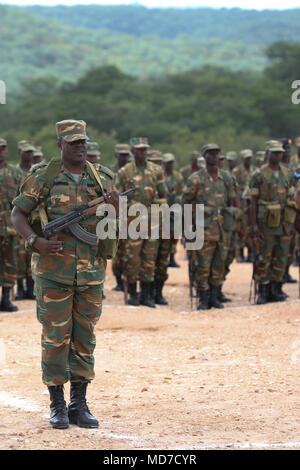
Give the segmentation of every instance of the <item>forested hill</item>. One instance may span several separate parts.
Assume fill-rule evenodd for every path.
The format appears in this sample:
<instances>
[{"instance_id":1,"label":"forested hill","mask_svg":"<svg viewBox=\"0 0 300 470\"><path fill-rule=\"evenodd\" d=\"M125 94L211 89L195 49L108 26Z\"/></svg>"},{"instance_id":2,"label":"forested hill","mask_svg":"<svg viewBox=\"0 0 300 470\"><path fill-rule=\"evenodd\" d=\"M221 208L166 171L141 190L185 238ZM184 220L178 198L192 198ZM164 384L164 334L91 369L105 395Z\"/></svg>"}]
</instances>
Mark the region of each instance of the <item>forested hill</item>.
<instances>
[{"instance_id":1,"label":"forested hill","mask_svg":"<svg viewBox=\"0 0 300 470\"><path fill-rule=\"evenodd\" d=\"M29 7L29 11L47 18L55 19L74 26L82 26L96 30L107 29L117 32L140 36L155 35L159 37L172 39L182 34L198 38L215 38L225 41L231 40L236 41L242 41L249 44L266 45L279 40L300 41L300 9L292 9L283 11L271 10L258 11L235 8L231 9L196 8L178 9L174 8L162 9L151 9L141 6L122 6L79 5L70 7L63 6L49 7L35 6Z\"/></svg>"},{"instance_id":2,"label":"forested hill","mask_svg":"<svg viewBox=\"0 0 300 470\"><path fill-rule=\"evenodd\" d=\"M264 12L222 9L218 10L210 9L183 10L169 9L149 9L139 6L107 7L94 5L69 7L21 7L0 5L0 53L1 57L0 78L6 82L8 95L19 93L27 80L43 77L51 77L61 83L68 81L74 82L87 71L93 68L106 65L114 65L123 72L143 80L202 68L207 65L223 67L233 71L249 70L256 73L262 71L269 62L264 50L270 42L282 39L300 42L300 9L281 12L271 11Z\"/></svg>"}]
</instances>

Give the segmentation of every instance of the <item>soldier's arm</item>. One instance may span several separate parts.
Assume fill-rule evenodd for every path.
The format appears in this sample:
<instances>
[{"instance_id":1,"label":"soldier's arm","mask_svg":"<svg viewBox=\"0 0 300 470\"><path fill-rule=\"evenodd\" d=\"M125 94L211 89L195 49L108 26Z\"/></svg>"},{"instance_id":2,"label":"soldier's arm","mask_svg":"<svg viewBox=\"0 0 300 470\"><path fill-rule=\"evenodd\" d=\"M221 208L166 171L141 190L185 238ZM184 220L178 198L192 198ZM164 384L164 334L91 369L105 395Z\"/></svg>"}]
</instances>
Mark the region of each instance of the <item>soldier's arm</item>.
<instances>
[{"instance_id":1,"label":"soldier's arm","mask_svg":"<svg viewBox=\"0 0 300 470\"><path fill-rule=\"evenodd\" d=\"M258 202L260 191L259 187L260 185L260 177L259 179L260 173L258 169L252 176L249 183L249 186L251 197L250 211L251 229L252 236L255 238L263 238L263 234L261 233L257 222Z\"/></svg>"}]
</instances>

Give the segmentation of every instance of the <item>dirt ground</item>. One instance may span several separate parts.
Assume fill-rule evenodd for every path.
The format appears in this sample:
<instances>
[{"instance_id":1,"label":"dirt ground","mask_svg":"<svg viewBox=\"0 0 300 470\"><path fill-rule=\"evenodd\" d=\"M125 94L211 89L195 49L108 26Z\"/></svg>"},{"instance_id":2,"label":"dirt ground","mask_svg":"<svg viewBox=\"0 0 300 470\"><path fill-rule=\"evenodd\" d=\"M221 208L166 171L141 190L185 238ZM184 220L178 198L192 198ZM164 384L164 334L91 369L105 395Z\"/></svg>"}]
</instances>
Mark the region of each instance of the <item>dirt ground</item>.
<instances>
[{"instance_id":1,"label":"dirt ground","mask_svg":"<svg viewBox=\"0 0 300 470\"><path fill-rule=\"evenodd\" d=\"M170 269L165 291L169 306L154 308L123 306L123 293L110 291L115 283L108 266L103 314L96 328L97 342L95 353L96 378L88 389L88 402L93 413L100 421L99 429L87 430L72 426L66 430L53 430L49 423L49 394L41 380L40 351L41 328L35 317L35 301L16 302L20 311L14 314L0 313L0 449L7 449L226 449L300 449L300 408L299 385L300 357L300 304L298 300L298 284L285 284L284 289L290 296L287 302L256 306L250 305L248 298L252 265L234 263L223 291L234 300L222 310L212 309L206 312L191 311L188 284L187 265L180 247L177 259L181 269ZM291 274L296 277L298 268L291 268ZM65 390L68 398L70 387L66 385Z\"/></svg>"}]
</instances>

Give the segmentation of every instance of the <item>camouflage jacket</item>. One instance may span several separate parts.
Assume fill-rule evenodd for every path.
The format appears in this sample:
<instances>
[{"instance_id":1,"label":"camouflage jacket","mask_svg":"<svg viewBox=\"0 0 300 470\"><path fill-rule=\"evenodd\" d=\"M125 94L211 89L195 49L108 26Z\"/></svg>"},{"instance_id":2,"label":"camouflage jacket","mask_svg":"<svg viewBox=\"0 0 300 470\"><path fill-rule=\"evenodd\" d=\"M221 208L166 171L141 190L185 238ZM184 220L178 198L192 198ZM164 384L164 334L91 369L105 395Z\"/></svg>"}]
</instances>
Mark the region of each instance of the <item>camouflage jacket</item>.
<instances>
[{"instance_id":1,"label":"camouflage jacket","mask_svg":"<svg viewBox=\"0 0 300 470\"><path fill-rule=\"evenodd\" d=\"M248 172L242 163L233 169L232 174L236 179L241 191L243 191L249 182L252 174L254 172L255 168L252 164Z\"/></svg>"},{"instance_id":2,"label":"camouflage jacket","mask_svg":"<svg viewBox=\"0 0 300 470\"><path fill-rule=\"evenodd\" d=\"M18 181L19 183L18 174L16 168L12 165L6 163L4 167L0 169L0 237L3 237L11 235L16 235L16 232L12 224L10 219L12 207L13 207L12 203L17 194L18 188Z\"/></svg>"},{"instance_id":3,"label":"camouflage jacket","mask_svg":"<svg viewBox=\"0 0 300 470\"><path fill-rule=\"evenodd\" d=\"M173 174L168 176L165 172L165 181L167 189L167 199L168 203L170 206L174 204L175 203L181 202L182 193L183 189L183 178L179 171L173 170Z\"/></svg>"},{"instance_id":4,"label":"camouflage jacket","mask_svg":"<svg viewBox=\"0 0 300 470\"><path fill-rule=\"evenodd\" d=\"M47 256L34 252L32 258L33 271L35 275L67 285L92 285L103 284L105 277L105 262L98 256L97 247L87 245L76 238L69 232L63 231L59 233L58 239L62 241L63 251L55 256ZM66 214L78 206L86 203L99 196L94 183L86 169L82 173L79 183L77 184L71 173L66 170L63 165L46 199L46 210L49 221ZM12 203L29 215L43 200L42 191L45 180L47 163L33 169L25 179L20 189L20 193ZM110 191L112 187L112 173L102 165L98 171L104 190ZM95 234L98 219L95 214L80 223L85 229Z\"/></svg>"},{"instance_id":5,"label":"camouflage jacket","mask_svg":"<svg viewBox=\"0 0 300 470\"><path fill-rule=\"evenodd\" d=\"M292 184L291 172L281 164L278 171L274 171L266 164L261 166L263 167L257 169L252 175L249 183L249 187L251 196L256 196L258 199L258 208L257 219L258 223L263 224L267 204L279 204L283 212L287 200L294 195L295 190ZM282 223L281 226L277 228L264 227L266 231L271 234L275 234L279 235L283 233Z\"/></svg>"},{"instance_id":6,"label":"camouflage jacket","mask_svg":"<svg viewBox=\"0 0 300 470\"><path fill-rule=\"evenodd\" d=\"M146 161L145 167L137 168L134 161L128 163L118 171L115 183L117 189L121 192L131 188L133 184L139 186L138 190L128 195L128 207L133 204L138 203L144 204L148 208L160 198L165 198L166 194L166 190L162 168L150 161Z\"/></svg>"},{"instance_id":7,"label":"camouflage jacket","mask_svg":"<svg viewBox=\"0 0 300 470\"><path fill-rule=\"evenodd\" d=\"M183 178L183 180L184 184L185 184L189 176L194 172L189 164L188 166L186 166L180 169L180 172Z\"/></svg>"},{"instance_id":8,"label":"camouflage jacket","mask_svg":"<svg viewBox=\"0 0 300 470\"><path fill-rule=\"evenodd\" d=\"M183 204L204 204L204 211L212 215L208 218L208 222L205 226L204 235L204 240L218 241L222 239L222 227L223 219L222 212L230 203L230 199L233 199L235 194L233 184L233 180L226 175L224 171L218 170L216 178L211 177L206 169L201 169L189 177L183 190Z\"/></svg>"}]
</instances>

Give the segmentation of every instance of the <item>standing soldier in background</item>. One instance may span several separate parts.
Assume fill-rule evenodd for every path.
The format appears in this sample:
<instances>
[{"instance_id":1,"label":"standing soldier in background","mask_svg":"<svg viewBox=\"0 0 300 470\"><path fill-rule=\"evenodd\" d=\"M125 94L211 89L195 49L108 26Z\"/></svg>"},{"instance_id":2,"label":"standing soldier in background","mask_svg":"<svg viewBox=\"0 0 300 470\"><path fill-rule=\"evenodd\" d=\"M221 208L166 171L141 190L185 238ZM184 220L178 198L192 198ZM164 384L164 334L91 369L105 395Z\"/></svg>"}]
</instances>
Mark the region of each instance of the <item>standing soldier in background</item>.
<instances>
[{"instance_id":1,"label":"standing soldier in background","mask_svg":"<svg viewBox=\"0 0 300 470\"><path fill-rule=\"evenodd\" d=\"M293 171L297 168L300 168L300 137L296 137L295 141L296 149L296 154L294 154L291 156L290 163L291 168Z\"/></svg>"},{"instance_id":2,"label":"standing soldier in background","mask_svg":"<svg viewBox=\"0 0 300 470\"><path fill-rule=\"evenodd\" d=\"M256 154L256 164L257 168L259 168L264 164L266 163L266 152L264 151L257 151Z\"/></svg>"},{"instance_id":3,"label":"standing soldier in background","mask_svg":"<svg viewBox=\"0 0 300 470\"><path fill-rule=\"evenodd\" d=\"M165 198L165 186L163 172L158 172L157 165L147 160L147 152L150 146L146 137L136 137L131 139L131 150L134 157L134 161L128 163L119 170L116 179L116 187L122 192L132 187L132 183L140 188L128 196L128 211L134 203L140 203L148 208L148 215L147 219L149 230L147 239L132 240L129 233L126 243L127 267L128 265L127 273L129 297L129 304L134 305L143 305L154 308L155 306L155 301L152 296L152 284L154 280L155 261L156 251L156 240L150 238L150 216L151 206L157 198ZM140 299L138 298L137 291L137 282L140 281L141 291ZM136 217L128 217L128 223Z\"/></svg>"},{"instance_id":4,"label":"standing soldier in background","mask_svg":"<svg viewBox=\"0 0 300 470\"><path fill-rule=\"evenodd\" d=\"M35 299L34 290L34 285L31 268L31 253L25 249L25 241L22 237L18 235L16 242L17 270L17 293L15 297L16 300L21 300L26 299L33 300ZM31 168L33 164L34 153L36 149L31 141L22 140L18 144L18 152L20 160L16 166L19 180L19 187L20 187ZM26 279L26 292L24 289L24 279Z\"/></svg>"},{"instance_id":5,"label":"standing soldier in background","mask_svg":"<svg viewBox=\"0 0 300 470\"><path fill-rule=\"evenodd\" d=\"M94 165L97 170L99 167L99 163L101 152L99 151L99 147L97 142L93 142L89 141L87 143L87 160Z\"/></svg>"},{"instance_id":6,"label":"standing soldier in background","mask_svg":"<svg viewBox=\"0 0 300 470\"><path fill-rule=\"evenodd\" d=\"M218 300L220 288L223 281L225 257L224 245L225 241L224 229L223 225L225 218L225 211L231 205L234 198L233 186L226 184L225 178L218 167L218 162L221 149L217 144L211 143L202 147L202 153L206 161L206 169L203 169L191 175L188 179L183 191L183 204L204 204L204 243L202 249L196 251L196 262L194 268L200 302L197 307L198 310L206 310L212 307L221 309L225 306Z\"/></svg>"},{"instance_id":7,"label":"standing soldier in background","mask_svg":"<svg viewBox=\"0 0 300 470\"><path fill-rule=\"evenodd\" d=\"M122 274L124 277L124 268L123 270L126 256L126 240L120 240L117 252L115 256L112 261L112 271L116 279L116 286L111 289L117 291L123 291L124 285L123 287ZM126 165L133 157L128 144L121 144L123 143L115 145L115 155L117 162L111 168L114 174L114 182L119 169Z\"/></svg>"},{"instance_id":8,"label":"standing soldier in background","mask_svg":"<svg viewBox=\"0 0 300 470\"><path fill-rule=\"evenodd\" d=\"M296 216L295 202L291 199L294 194L294 189L290 183L289 171L281 162L284 149L280 142L270 141L267 147L268 163L264 165L253 173L249 185L251 196L251 234L255 243L259 246L256 255L254 275L259 287L257 304L264 304L270 301L282 301L286 299L286 295L282 290L282 286L288 255L290 240L291 228Z\"/></svg>"},{"instance_id":9,"label":"standing soldier in background","mask_svg":"<svg viewBox=\"0 0 300 470\"><path fill-rule=\"evenodd\" d=\"M239 253L238 262L252 262L252 252L250 236L248 226L249 228L250 214L250 205L248 199L243 198L243 194L247 187L249 183L251 175L254 171L254 167L252 164L253 152L249 149L245 149L240 152L242 159L242 163L233 169L232 174L236 178L238 185L240 193L239 195L242 202L242 209L244 213L243 219L244 235L243 239L238 240L238 247ZM246 244L248 251L248 255L246 259L244 257L244 248Z\"/></svg>"},{"instance_id":10,"label":"standing soldier in background","mask_svg":"<svg viewBox=\"0 0 300 470\"><path fill-rule=\"evenodd\" d=\"M44 155L42 151L42 147L41 146L37 146L33 154L33 160L32 164L34 165L39 163L44 162Z\"/></svg>"},{"instance_id":11,"label":"standing soldier in background","mask_svg":"<svg viewBox=\"0 0 300 470\"><path fill-rule=\"evenodd\" d=\"M226 153L226 159L228 167L229 172L232 173L233 169L236 167L237 163L237 153L234 151L230 151Z\"/></svg>"},{"instance_id":12,"label":"standing soldier in background","mask_svg":"<svg viewBox=\"0 0 300 470\"><path fill-rule=\"evenodd\" d=\"M201 156L200 152L199 152L196 150L194 150L194 151L190 153L190 165L187 166L180 169L180 172L183 178L183 182L186 183L187 180L190 175L200 169L199 165L198 160Z\"/></svg>"},{"instance_id":13,"label":"standing soldier in background","mask_svg":"<svg viewBox=\"0 0 300 470\"><path fill-rule=\"evenodd\" d=\"M181 203L183 187L184 185L183 178L180 172L174 169L175 156L171 153L163 154L164 168L165 180L168 193L168 205L171 206L176 203ZM171 217L171 249L170 258L169 262L168 267L177 268L179 267L175 260L176 247L179 240L174 238L174 215L172 212ZM198 158L198 163L203 169L202 163L200 163ZM205 159L204 162L205 165Z\"/></svg>"},{"instance_id":14,"label":"standing soldier in background","mask_svg":"<svg viewBox=\"0 0 300 470\"><path fill-rule=\"evenodd\" d=\"M8 147L5 139L0 138L0 284L2 287L2 295L0 307L1 311L13 312L19 309L10 302L10 292L16 280L17 272L16 255L16 251L14 246L16 242L17 234L11 222L10 215L12 208L12 202L17 194L18 186L18 178L16 170L14 166L7 163L7 159Z\"/></svg>"}]
</instances>

